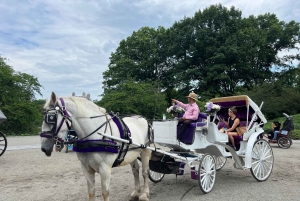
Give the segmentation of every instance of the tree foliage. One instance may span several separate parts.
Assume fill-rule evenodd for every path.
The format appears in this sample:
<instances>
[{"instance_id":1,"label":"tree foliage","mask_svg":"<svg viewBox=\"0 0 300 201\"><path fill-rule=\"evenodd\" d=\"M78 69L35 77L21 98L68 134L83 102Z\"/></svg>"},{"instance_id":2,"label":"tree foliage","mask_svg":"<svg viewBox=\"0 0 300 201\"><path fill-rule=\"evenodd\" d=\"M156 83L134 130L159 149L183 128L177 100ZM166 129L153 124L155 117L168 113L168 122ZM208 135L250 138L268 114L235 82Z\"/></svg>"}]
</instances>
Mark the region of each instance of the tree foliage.
<instances>
[{"instance_id":1,"label":"tree foliage","mask_svg":"<svg viewBox=\"0 0 300 201\"><path fill-rule=\"evenodd\" d=\"M259 86L252 89L253 90L242 92L250 96L252 100L259 104L262 102L264 102L262 109L262 111L268 119L273 119L282 116L282 113L286 113L290 115L300 113L300 93L299 86L292 82L288 86L286 82L285 83L286 78L284 73L277 81L270 83L265 83ZM286 72L288 74L292 72ZM293 72L295 70L290 70Z\"/></svg>"},{"instance_id":2,"label":"tree foliage","mask_svg":"<svg viewBox=\"0 0 300 201\"><path fill-rule=\"evenodd\" d=\"M167 106L165 99L165 94L157 93L157 89L151 84L143 82L138 83L134 81L130 80L118 85L115 89L110 91L110 93L104 95L102 99L95 103L100 106L105 108L108 112L112 111L117 112L124 115L131 114L137 114L142 115L149 119L157 118L161 118L163 113L165 113Z\"/></svg>"},{"instance_id":3,"label":"tree foliage","mask_svg":"<svg viewBox=\"0 0 300 201\"><path fill-rule=\"evenodd\" d=\"M121 41L116 51L111 55L109 68L104 74L104 91L110 90L130 78L138 82L150 81L151 82L158 81L160 92L165 93L169 102L173 90L177 89L179 94L185 94L192 90L205 100L217 96L224 96L233 95L242 90L251 90L267 82L272 82L276 75L274 67L287 71L293 68L292 61L299 58L299 53L291 50L298 50L300 30L299 23L292 21L288 22L280 21L275 14L268 13L256 16L242 17L242 12L234 7L227 8L219 4L197 11L193 17L186 17L167 29L160 27L156 30L154 28L144 27L135 32L125 40Z\"/></svg>"},{"instance_id":4,"label":"tree foliage","mask_svg":"<svg viewBox=\"0 0 300 201\"><path fill-rule=\"evenodd\" d=\"M14 71L13 68L6 64L4 59L0 57L0 107L3 112L7 116L7 121L0 125L1 130L9 134L31 133L37 131L36 120L41 118L41 114L33 101L35 100L35 93L40 93L41 86L38 81L38 79L28 74Z\"/></svg>"},{"instance_id":5,"label":"tree foliage","mask_svg":"<svg viewBox=\"0 0 300 201\"><path fill-rule=\"evenodd\" d=\"M112 53L110 58L109 69L103 73L104 81L104 89L108 90L116 87L129 79L133 79L138 82L144 82L146 81L155 82L159 79L164 81L165 73L170 67L168 64L166 47L165 43L166 41L166 37L165 33L166 31L163 27L159 27L156 31L154 28L144 27L137 31L134 31L132 35L125 40L121 41L118 48L117 48L116 52Z\"/></svg>"},{"instance_id":6,"label":"tree foliage","mask_svg":"<svg viewBox=\"0 0 300 201\"><path fill-rule=\"evenodd\" d=\"M170 28L173 39L176 45L172 52L176 59L174 66L178 84L185 90L193 90L204 97L226 96L235 94L235 90L239 87L249 90L260 85L273 76L272 67L279 66L283 69L288 69L293 66L288 64L295 59L299 59L299 53L295 54L288 54L287 50L300 49L295 45L299 44L299 23L292 21L288 23L278 20L275 14L267 14L242 18L242 12L232 7L229 9L220 5L215 5L200 11L196 12L193 18L186 18L176 23ZM283 56L279 56L280 51L285 51Z\"/></svg>"}]
</instances>

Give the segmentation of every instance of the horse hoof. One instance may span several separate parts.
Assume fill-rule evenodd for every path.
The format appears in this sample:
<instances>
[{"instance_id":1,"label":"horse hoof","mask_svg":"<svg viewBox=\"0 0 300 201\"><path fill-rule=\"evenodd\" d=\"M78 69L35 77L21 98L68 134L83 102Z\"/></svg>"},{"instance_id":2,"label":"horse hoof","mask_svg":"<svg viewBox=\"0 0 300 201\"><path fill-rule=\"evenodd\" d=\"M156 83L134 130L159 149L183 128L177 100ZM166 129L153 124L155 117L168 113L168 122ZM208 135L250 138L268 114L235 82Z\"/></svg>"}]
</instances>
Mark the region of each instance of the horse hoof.
<instances>
[{"instance_id":1,"label":"horse hoof","mask_svg":"<svg viewBox=\"0 0 300 201\"><path fill-rule=\"evenodd\" d=\"M130 201L134 201L138 199L139 197L139 192L138 191L134 191L131 195L130 197Z\"/></svg>"},{"instance_id":2,"label":"horse hoof","mask_svg":"<svg viewBox=\"0 0 300 201\"><path fill-rule=\"evenodd\" d=\"M142 195L139 197L139 201L149 201L148 197L146 195Z\"/></svg>"}]
</instances>

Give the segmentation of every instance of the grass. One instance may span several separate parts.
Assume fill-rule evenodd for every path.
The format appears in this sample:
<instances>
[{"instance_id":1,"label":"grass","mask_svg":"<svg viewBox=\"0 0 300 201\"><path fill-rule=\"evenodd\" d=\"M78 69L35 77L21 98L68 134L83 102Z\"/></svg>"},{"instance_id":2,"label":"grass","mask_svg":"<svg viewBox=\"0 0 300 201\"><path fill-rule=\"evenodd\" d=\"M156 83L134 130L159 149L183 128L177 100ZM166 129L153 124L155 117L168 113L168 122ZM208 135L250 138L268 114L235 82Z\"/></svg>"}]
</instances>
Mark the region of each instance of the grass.
<instances>
[{"instance_id":1,"label":"grass","mask_svg":"<svg viewBox=\"0 0 300 201\"><path fill-rule=\"evenodd\" d=\"M290 136L291 138L297 140L295 139L300 139L300 114L295 114L297 115L290 115L293 116L294 128L295 130L291 132ZM280 122L282 126L284 121L285 121L286 117L282 116L284 117L277 118L272 120L268 120L268 121L264 126L264 130L267 132L271 130L271 126L272 122L276 120Z\"/></svg>"}]
</instances>

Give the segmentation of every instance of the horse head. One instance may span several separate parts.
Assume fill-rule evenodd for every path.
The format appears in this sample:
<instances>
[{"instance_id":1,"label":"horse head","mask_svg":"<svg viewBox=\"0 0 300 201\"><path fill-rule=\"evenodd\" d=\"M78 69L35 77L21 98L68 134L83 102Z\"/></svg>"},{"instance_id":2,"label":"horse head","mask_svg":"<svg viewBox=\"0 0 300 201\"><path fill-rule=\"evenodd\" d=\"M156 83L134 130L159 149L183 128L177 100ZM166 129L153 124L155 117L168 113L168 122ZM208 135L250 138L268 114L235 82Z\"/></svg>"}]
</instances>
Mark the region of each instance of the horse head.
<instances>
[{"instance_id":1,"label":"horse head","mask_svg":"<svg viewBox=\"0 0 300 201\"><path fill-rule=\"evenodd\" d=\"M53 150L54 144L55 146L56 151L60 151L63 149L64 145L64 140L67 132L70 128L70 124L71 122L70 117L71 117L69 112L65 110L65 106L63 101L58 101L56 97L55 93L52 92L50 100L46 102L45 106L44 107L45 110L44 115L42 126L42 131L40 134L41 138L42 136L41 145L41 149L46 155L47 156L51 156L51 154Z\"/></svg>"},{"instance_id":2,"label":"horse head","mask_svg":"<svg viewBox=\"0 0 300 201\"><path fill-rule=\"evenodd\" d=\"M86 134L92 133L94 129L98 127L99 119L103 122L107 121L107 117L106 110L98 106L92 102L84 98L80 97L63 97L57 98L56 94L52 92L50 100L46 102L44 107L45 111L42 126L42 131L40 135L42 138L42 142L41 149L47 156L51 156L52 151L55 143L56 151L60 151L63 149L64 143L63 144L67 132L72 128L81 139L90 139L99 138L99 135L95 134L90 136L86 136Z\"/></svg>"}]
</instances>

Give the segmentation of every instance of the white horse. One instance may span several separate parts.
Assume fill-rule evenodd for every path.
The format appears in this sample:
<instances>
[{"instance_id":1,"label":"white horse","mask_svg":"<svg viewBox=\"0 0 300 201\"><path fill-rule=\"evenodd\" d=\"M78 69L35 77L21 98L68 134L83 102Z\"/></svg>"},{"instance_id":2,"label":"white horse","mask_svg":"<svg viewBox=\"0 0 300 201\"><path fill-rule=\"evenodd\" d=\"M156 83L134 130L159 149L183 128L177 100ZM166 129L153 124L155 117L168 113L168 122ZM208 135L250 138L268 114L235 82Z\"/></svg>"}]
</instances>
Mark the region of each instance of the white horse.
<instances>
[{"instance_id":1,"label":"white horse","mask_svg":"<svg viewBox=\"0 0 300 201\"><path fill-rule=\"evenodd\" d=\"M41 135L42 139L41 146L41 150L50 157L55 143L58 150L62 149L61 142L64 138L68 129L74 129L78 137L78 141L93 141L97 142L101 139L105 141L98 132L109 134L116 137L120 137L120 129L109 114L107 114L104 108L101 108L92 102L80 97L66 97L58 99L53 91L50 100L45 104L44 108L46 111L43 122ZM110 183L112 167L119 154L108 152L77 152L77 156L81 163L82 170L86 178L87 182L89 201L95 201L95 172L100 174L101 180L102 196L105 201L109 201ZM151 154L151 150L141 148L129 150L119 166L130 164L133 172L135 184L135 189L131 194L130 199L149 200L149 188L148 183L149 165L149 161ZM150 127L146 119L139 116L134 116L122 118L131 134L132 141L145 145L149 142ZM139 180L139 164L137 160L140 156L142 163L142 173L144 180L144 185L142 189ZM119 150L122 143L118 142ZM109 147L104 147L104 149L109 149ZM129 144L124 144L125 147Z\"/></svg>"}]
</instances>

